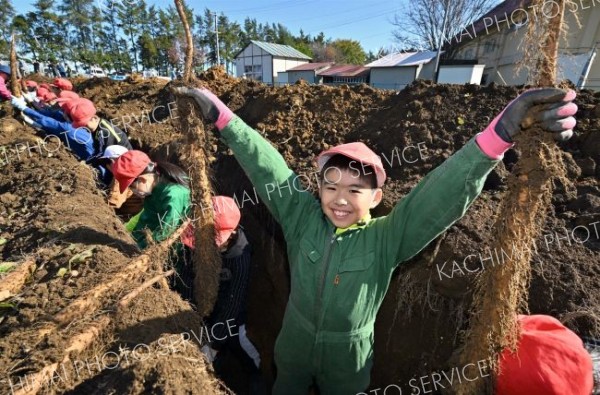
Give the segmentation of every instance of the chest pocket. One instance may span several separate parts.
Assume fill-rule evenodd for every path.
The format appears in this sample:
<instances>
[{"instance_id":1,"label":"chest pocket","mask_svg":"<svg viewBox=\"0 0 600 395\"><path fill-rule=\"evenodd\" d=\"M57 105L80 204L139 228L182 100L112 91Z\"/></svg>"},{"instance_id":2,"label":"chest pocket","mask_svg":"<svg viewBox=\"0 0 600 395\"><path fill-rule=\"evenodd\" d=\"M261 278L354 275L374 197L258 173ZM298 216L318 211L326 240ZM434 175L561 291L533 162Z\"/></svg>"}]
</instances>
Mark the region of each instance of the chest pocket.
<instances>
[{"instance_id":1,"label":"chest pocket","mask_svg":"<svg viewBox=\"0 0 600 395\"><path fill-rule=\"evenodd\" d=\"M362 255L358 257L354 257L344 259L343 263L339 266L338 274L349 272L355 272L364 271L370 268L374 264L375 256L375 252L369 252L368 254Z\"/></svg>"},{"instance_id":2,"label":"chest pocket","mask_svg":"<svg viewBox=\"0 0 600 395\"><path fill-rule=\"evenodd\" d=\"M321 260L322 256L321 252L312 245L307 239L303 239L300 243L300 247L302 256L311 263L315 264Z\"/></svg>"}]
</instances>

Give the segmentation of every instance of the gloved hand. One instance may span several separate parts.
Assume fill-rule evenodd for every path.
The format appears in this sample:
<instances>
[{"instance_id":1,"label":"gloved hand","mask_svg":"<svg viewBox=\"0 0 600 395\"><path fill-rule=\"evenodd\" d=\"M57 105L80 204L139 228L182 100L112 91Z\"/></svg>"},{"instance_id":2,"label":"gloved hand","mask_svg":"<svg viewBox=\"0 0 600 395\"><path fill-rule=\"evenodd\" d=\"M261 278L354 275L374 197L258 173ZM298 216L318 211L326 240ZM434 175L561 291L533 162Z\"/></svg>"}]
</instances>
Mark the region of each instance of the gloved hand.
<instances>
[{"instance_id":1,"label":"gloved hand","mask_svg":"<svg viewBox=\"0 0 600 395\"><path fill-rule=\"evenodd\" d=\"M27 125L28 125L39 131L43 130L42 129L42 126L38 123L36 122L28 116L23 113L20 114L21 117Z\"/></svg>"},{"instance_id":2,"label":"gloved hand","mask_svg":"<svg viewBox=\"0 0 600 395\"><path fill-rule=\"evenodd\" d=\"M34 120L32 119L28 116L22 113L21 112L21 117L24 121L26 124L30 125L30 126L34 124Z\"/></svg>"},{"instance_id":3,"label":"gloved hand","mask_svg":"<svg viewBox=\"0 0 600 395\"><path fill-rule=\"evenodd\" d=\"M22 111L27 108L27 105L25 101L22 97L19 97L11 96L11 103L13 106L15 108L21 111Z\"/></svg>"},{"instance_id":4,"label":"gloved hand","mask_svg":"<svg viewBox=\"0 0 600 395\"><path fill-rule=\"evenodd\" d=\"M559 141L565 141L572 137L576 121L573 116L577 111L577 105L572 102L576 96L575 91L571 90L567 91L556 88L529 89L511 102L499 116L492 122L492 126L499 137L507 143L513 143L513 137L521 131L534 125L538 125L545 131L554 133L554 138Z\"/></svg>"},{"instance_id":5,"label":"gloved hand","mask_svg":"<svg viewBox=\"0 0 600 395\"><path fill-rule=\"evenodd\" d=\"M28 92L24 94L23 95L24 99L29 103L31 103L35 100L36 96L36 93L34 92Z\"/></svg>"},{"instance_id":6,"label":"gloved hand","mask_svg":"<svg viewBox=\"0 0 600 395\"><path fill-rule=\"evenodd\" d=\"M233 117L233 112L215 95L207 89L203 89L183 87L176 88L176 92L182 95L186 95L192 97L196 101L200 108L205 119L215 124L219 130L223 129Z\"/></svg>"}]
</instances>

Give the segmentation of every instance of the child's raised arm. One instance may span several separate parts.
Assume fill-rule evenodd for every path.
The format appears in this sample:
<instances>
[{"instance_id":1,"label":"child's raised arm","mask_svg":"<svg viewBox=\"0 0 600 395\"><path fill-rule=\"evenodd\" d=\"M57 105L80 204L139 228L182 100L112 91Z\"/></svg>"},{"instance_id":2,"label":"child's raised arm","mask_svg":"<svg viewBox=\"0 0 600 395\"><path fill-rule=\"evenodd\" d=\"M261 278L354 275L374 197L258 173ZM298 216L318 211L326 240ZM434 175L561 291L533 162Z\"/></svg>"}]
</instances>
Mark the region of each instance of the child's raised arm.
<instances>
[{"instance_id":1,"label":"child's raised arm","mask_svg":"<svg viewBox=\"0 0 600 395\"><path fill-rule=\"evenodd\" d=\"M193 97L201 109L205 119L214 122L222 138L232 151L244 171L249 178L261 199L275 218L281 225L286 238L293 237L300 233L308 215L320 215L321 211L318 202L311 193L300 184L298 177L287 165L280 153L265 139L256 131L247 125L211 92L205 89L178 88L179 93ZM250 191L245 191L251 196Z\"/></svg>"},{"instance_id":2,"label":"child's raised arm","mask_svg":"<svg viewBox=\"0 0 600 395\"><path fill-rule=\"evenodd\" d=\"M406 196L397 204L388 216L379 220L377 226L386 256L385 262L393 268L398 264L412 257L464 215L469 207L480 193L488 174L497 164L506 150L512 146L512 138L524 128L535 123L546 131L554 133L557 140L566 140L572 136L577 107L572 101L575 97L575 92L552 88L527 91L511 102L501 114L496 117L488 127L437 168L431 172Z\"/></svg>"}]
</instances>

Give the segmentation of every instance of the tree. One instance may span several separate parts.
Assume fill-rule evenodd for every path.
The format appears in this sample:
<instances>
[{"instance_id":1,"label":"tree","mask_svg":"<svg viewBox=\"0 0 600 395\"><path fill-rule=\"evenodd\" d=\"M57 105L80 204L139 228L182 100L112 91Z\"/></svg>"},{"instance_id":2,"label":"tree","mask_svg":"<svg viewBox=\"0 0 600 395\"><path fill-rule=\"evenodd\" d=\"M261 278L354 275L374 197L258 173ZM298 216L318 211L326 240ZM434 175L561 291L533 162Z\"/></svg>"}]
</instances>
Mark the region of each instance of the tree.
<instances>
[{"instance_id":1,"label":"tree","mask_svg":"<svg viewBox=\"0 0 600 395\"><path fill-rule=\"evenodd\" d=\"M313 61L316 62L335 62L342 58L337 48L331 45L331 43L325 42L316 41L310 44L310 48L312 53Z\"/></svg>"},{"instance_id":2,"label":"tree","mask_svg":"<svg viewBox=\"0 0 600 395\"><path fill-rule=\"evenodd\" d=\"M117 3L114 4L114 8L121 27L125 36L128 37L129 45L129 52L133 55L135 70L139 72L138 51L138 46L136 40L141 32L144 21L144 17L147 13L146 9L147 7L145 0L142 0L135 4L129 4L129 2Z\"/></svg>"},{"instance_id":3,"label":"tree","mask_svg":"<svg viewBox=\"0 0 600 395\"><path fill-rule=\"evenodd\" d=\"M481 17L490 10L492 6L498 4L501 0L412 0L408 9L401 14L395 14L394 19L391 23L398 28L393 33L396 41L403 47L414 47L432 50L437 49L441 37L443 45L451 42L454 37L464 33L467 26ZM447 22L444 27L444 15L446 11L448 15Z\"/></svg>"},{"instance_id":4,"label":"tree","mask_svg":"<svg viewBox=\"0 0 600 395\"><path fill-rule=\"evenodd\" d=\"M338 56L335 62L359 65L363 65L366 59L366 54L364 50L358 41L354 40L346 39L338 39L333 41L331 45L338 51Z\"/></svg>"},{"instance_id":5,"label":"tree","mask_svg":"<svg viewBox=\"0 0 600 395\"><path fill-rule=\"evenodd\" d=\"M15 13L11 0L0 0L0 54L8 54L10 46L11 28L11 22L13 17Z\"/></svg>"}]
</instances>

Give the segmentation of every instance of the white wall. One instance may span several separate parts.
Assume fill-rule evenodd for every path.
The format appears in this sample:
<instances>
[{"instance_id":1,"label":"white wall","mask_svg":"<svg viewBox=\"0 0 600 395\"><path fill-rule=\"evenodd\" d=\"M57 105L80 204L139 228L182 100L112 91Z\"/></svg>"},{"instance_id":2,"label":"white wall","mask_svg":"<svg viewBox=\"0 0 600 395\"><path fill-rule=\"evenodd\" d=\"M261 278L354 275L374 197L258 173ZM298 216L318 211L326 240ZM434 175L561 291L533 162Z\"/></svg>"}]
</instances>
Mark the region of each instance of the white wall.
<instances>
[{"instance_id":1,"label":"white wall","mask_svg":"<svg viewBox=\"0 0 600 395\"><path fill-rule=\"evenodd\" d=\"M463 84L467 83L476 84L480 84L485 65L445 65L441 65L439 69L438 83L457 84Z\"/></svg>"},{"instance_id":2,"label":"white wall","mask_svg":"<svg viewBox=\"0 0 600 395\"><path fill-rule=\"evenodd\" d=\"M417 67L415 65L411 67L391 67L371 68L370 75L370 85L375 88L384 89L400 90L414 81Z\"/></svg>"},{"instance_id":3,"label":"white wall","mask_svg":"<svg viewBox=\"0 0 600 395\"><path fill-rule=\"evenodd\" d=\"M252 43L244 49L236 58L236 73L237 77L241 77L245 72L245 66L252 66L261 65L261 80L266 83L273 83L272 64L272 56L254 44ZM248 78L252 78L249 75Z\"/></svg>"},{"instance_id":4,"label":"white wall","mask_svg":"<svg viewBox=\"0 0 600 395\"><path fill-rule=\"evenodd\" d=\"M434 80L435 76L435 58L428 63L423 65L423 66L420 70L417 76L417 79L419 79Z\"/></svg>"},{"instance_id":5,"label":"white wall","mask_svg":"<svg viewBox=\"0 0 600 395\"><path fill-rule=\"evenodd\" d=\"M304 60L288 59L284 58L274 57L273 62L273 71L272 69L273 77L273 81L277 81L276 77L278 72L288 70L295 67L299 65L308 63L308 61Z\"/></svg>"}]
</instances>

